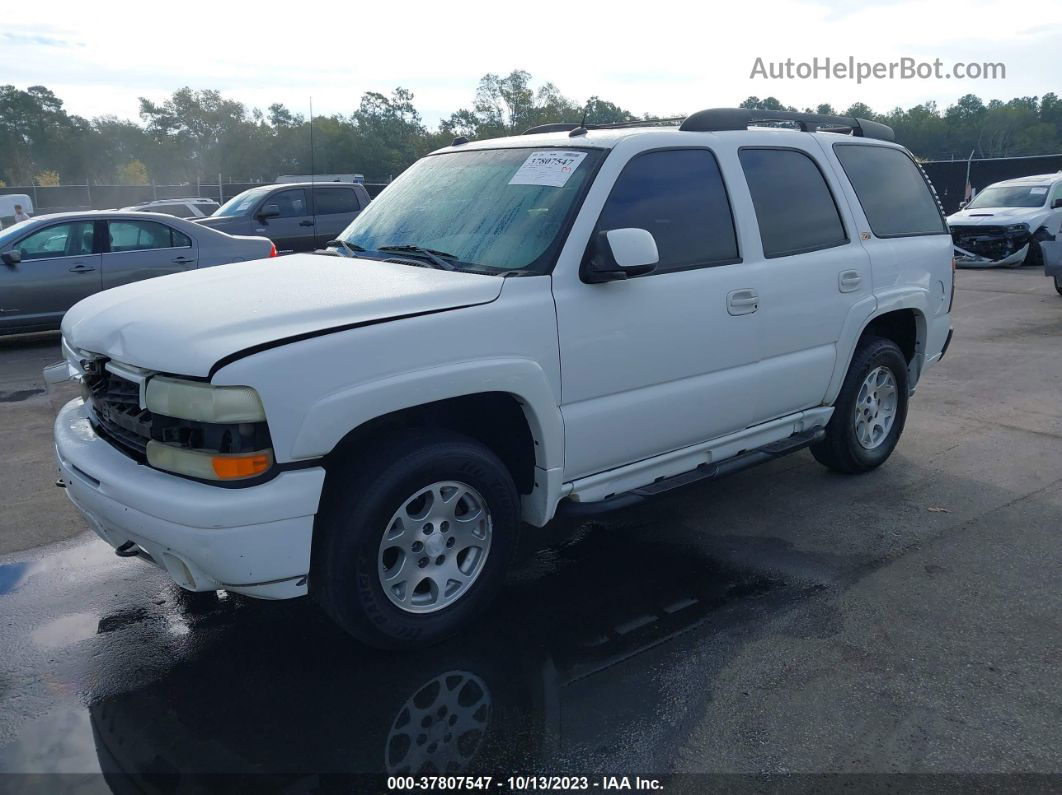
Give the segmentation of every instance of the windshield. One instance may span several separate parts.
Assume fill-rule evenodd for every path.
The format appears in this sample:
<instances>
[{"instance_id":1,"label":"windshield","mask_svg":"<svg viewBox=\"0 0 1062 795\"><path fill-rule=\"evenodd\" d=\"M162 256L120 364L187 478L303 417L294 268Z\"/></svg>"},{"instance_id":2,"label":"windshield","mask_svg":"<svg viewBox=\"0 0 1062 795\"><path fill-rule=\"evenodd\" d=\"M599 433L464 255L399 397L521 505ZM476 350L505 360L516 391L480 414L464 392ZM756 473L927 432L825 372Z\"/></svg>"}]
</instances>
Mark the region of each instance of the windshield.
<instances>
[{"instance_id":1,"label":"windshield","mask_svg":"<svg viewBox=\"0 0 1062 795\"><path fill-rule=\"evenodd\" d=\"M259 188L252 188L241 193L226 202L213 212L212 216L237 216L246 215L266 191L267 192L271 186L266 186Z\"/></svg>"},{"instance_id":2,"label":"windshield","mask_svg":"<svg viewBox=\"0 0 1062 795\"><path fill-rule=\"evenodd\" d=\"M415 246L449 256L456 268L548 271L561 235L603 153L599 150L517 148L513 149L472 150L425 157L413 165L342 232L341 239L370 253L391 246Z\"/></svg>"},{"instance_id":3,"label":"windshield","mask_svg":"<svg viewBox=\"0 0 1062 795\"><path fill-rule=\"evenodd\" d=\"M988 187L980 193L968 204L966 209L1018 207L1035 207L1042 206L1046 200L1048 190L1046 186L1017 185L1013 186L1002 186Z\"/></svg>"}]
</instances>

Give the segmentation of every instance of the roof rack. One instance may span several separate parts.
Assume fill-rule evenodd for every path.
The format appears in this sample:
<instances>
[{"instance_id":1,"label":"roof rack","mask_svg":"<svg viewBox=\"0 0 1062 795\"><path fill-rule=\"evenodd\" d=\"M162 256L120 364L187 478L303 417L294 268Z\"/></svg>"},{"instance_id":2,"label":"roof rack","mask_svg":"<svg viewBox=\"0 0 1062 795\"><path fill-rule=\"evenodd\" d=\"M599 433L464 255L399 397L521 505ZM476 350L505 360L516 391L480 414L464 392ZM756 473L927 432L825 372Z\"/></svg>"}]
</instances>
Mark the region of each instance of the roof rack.
<instances>
[{"instance_id":1,"label":"roof rack","mask_svg":"<svg viewBox=\"0 0 1062 795\"><path fill-rule=\"evenodd\" d=\"M809 132L819 131L843 133L861 137L890 141L895 141L895 134L891 127L878 122L852 117L797 112L735 108L715 108L699 111L686 118L678 129L685 131L713 132L718 131L743 130L756 123L771 122L794 122L802 131Z\"/></svg>"},{"instance_id":2,"label":"roof rack","mask_svg":"<svg viewBox=\"0 0 1062 795\"><path fill-rule=\"evenodd\" d=\"M525 130L521 135L539 134L557 132L571 132L579 129L590 130L617 129L633 127L651 126L661 124L677 124L687 117L681 116L676 117L638 119L624 122L596 124L562 123L549 123L536 126Z\"/></svg>"}]
</instances>

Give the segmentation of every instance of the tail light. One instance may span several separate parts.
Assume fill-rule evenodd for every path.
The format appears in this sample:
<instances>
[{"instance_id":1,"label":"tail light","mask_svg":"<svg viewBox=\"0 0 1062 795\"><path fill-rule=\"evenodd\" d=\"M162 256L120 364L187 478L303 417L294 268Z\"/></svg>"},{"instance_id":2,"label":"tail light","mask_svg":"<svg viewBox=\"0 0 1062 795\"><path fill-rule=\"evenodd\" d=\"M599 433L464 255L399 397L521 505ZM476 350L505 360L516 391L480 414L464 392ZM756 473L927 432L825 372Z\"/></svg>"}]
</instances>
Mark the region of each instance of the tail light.
<instances>
[{"instance_id":1,"label":"tail light","mask_svg":"<svg viewBox=\"0 0 1062 795\"><path fill-rule=\"evenodd\" d=\"M278 256L278 252L275 244L271 244L271 249L267 257L274 257ZM953 261L953 268L954 266L954 259Z\"/></svg>"}]
</instances>

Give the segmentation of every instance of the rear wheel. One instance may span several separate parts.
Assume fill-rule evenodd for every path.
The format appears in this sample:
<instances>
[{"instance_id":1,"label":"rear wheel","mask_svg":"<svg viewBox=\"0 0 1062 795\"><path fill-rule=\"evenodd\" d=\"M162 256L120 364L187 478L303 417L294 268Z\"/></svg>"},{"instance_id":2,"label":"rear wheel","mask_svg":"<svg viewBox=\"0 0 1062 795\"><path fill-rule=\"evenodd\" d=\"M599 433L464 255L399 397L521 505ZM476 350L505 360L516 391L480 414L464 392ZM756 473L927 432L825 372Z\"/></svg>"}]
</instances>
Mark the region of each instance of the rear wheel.
<instances>
[{"instance_id":1,"label":"rear wheel","mask_svg":"<svg viewBox=\"0 0 1062 795\"><path fill-rule=\"evenodd\" d=\"M881 465L890 456L902 432L907 414L908 384L907 361L894 341L871 336L862 341L857 349L835 404L833 416L827 426L825 439L811 447L811 452L818 461L833 470L846 473L862 473Z\"/></svg>"},{"instance_id":2,"label":"rear wheel","mask_svg":"<svg viewBox=\"0 0 1062 795\"><path fill-rule=\"evenodd\" d=\"M437 642L459 630L486 606L500 588L517 543L520 503L509 471L488 448L470 438L444 431L427 430L393 437L373 458L363 457L331 472L317 525L310 587L328 614L349 633L371 645L384 648L413 647Z\"/></svg>"},{"instance_id":3,"label":"rear wheel","mask_svg":"<svg viewBox=\"0 0 1062 795\"><path fill-rule=\"evenodd\" d=\"M1054 276L1054 283L1056 291L1062 294L1062 276Z\"/></svg>"}]
</instances>

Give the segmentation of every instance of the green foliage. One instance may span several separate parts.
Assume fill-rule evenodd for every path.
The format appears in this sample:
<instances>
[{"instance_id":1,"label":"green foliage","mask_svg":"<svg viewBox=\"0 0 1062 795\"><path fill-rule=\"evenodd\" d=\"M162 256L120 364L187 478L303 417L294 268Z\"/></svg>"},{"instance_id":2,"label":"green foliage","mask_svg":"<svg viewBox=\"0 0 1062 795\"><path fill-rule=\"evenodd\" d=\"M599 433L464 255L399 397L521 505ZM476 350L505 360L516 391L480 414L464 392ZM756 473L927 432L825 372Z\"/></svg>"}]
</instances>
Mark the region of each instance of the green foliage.
<instances>
[{"instance_id":1,"label":"green foliage","mask_svg":"<svg viewBox=\"0 0 1062 795\"><path fill-rule=\"evenodd\" d=\"M10 185L28 185L43 177L67 182L168 183L213 179L220 173L229 178L270 181L282 173L362 172L371 182L395 176L417 158L460 135L472 139L515 134L535 125L557 121L605 124L636 120L631 112L596 95L581 103L564 95L554 83L533 84L530 73L517 69L507 75L483 75L468 105L446 116L435 131L426 128L409 90L400 87L388 94L367 92L350 112L313 118L313 157L311 163L309 119L277 103L262 111L211 90L180 89L162 101L139 99L140 123L105 115L89 120L66 112L60 99L44 85L20 89L0 84L0 179ZM968 94L942 110L930 102L877 114L862 101L849 106L843 114L885 122L895 129L898 140L922 158L994 157L1062 152L1062 98L1051 92L1042 96L988 101ZM750 109L797 110L776 98L751 96L740 105ZM825 102L807 110L830 114L838 111Z\"/></svg>"}]
</instances>

